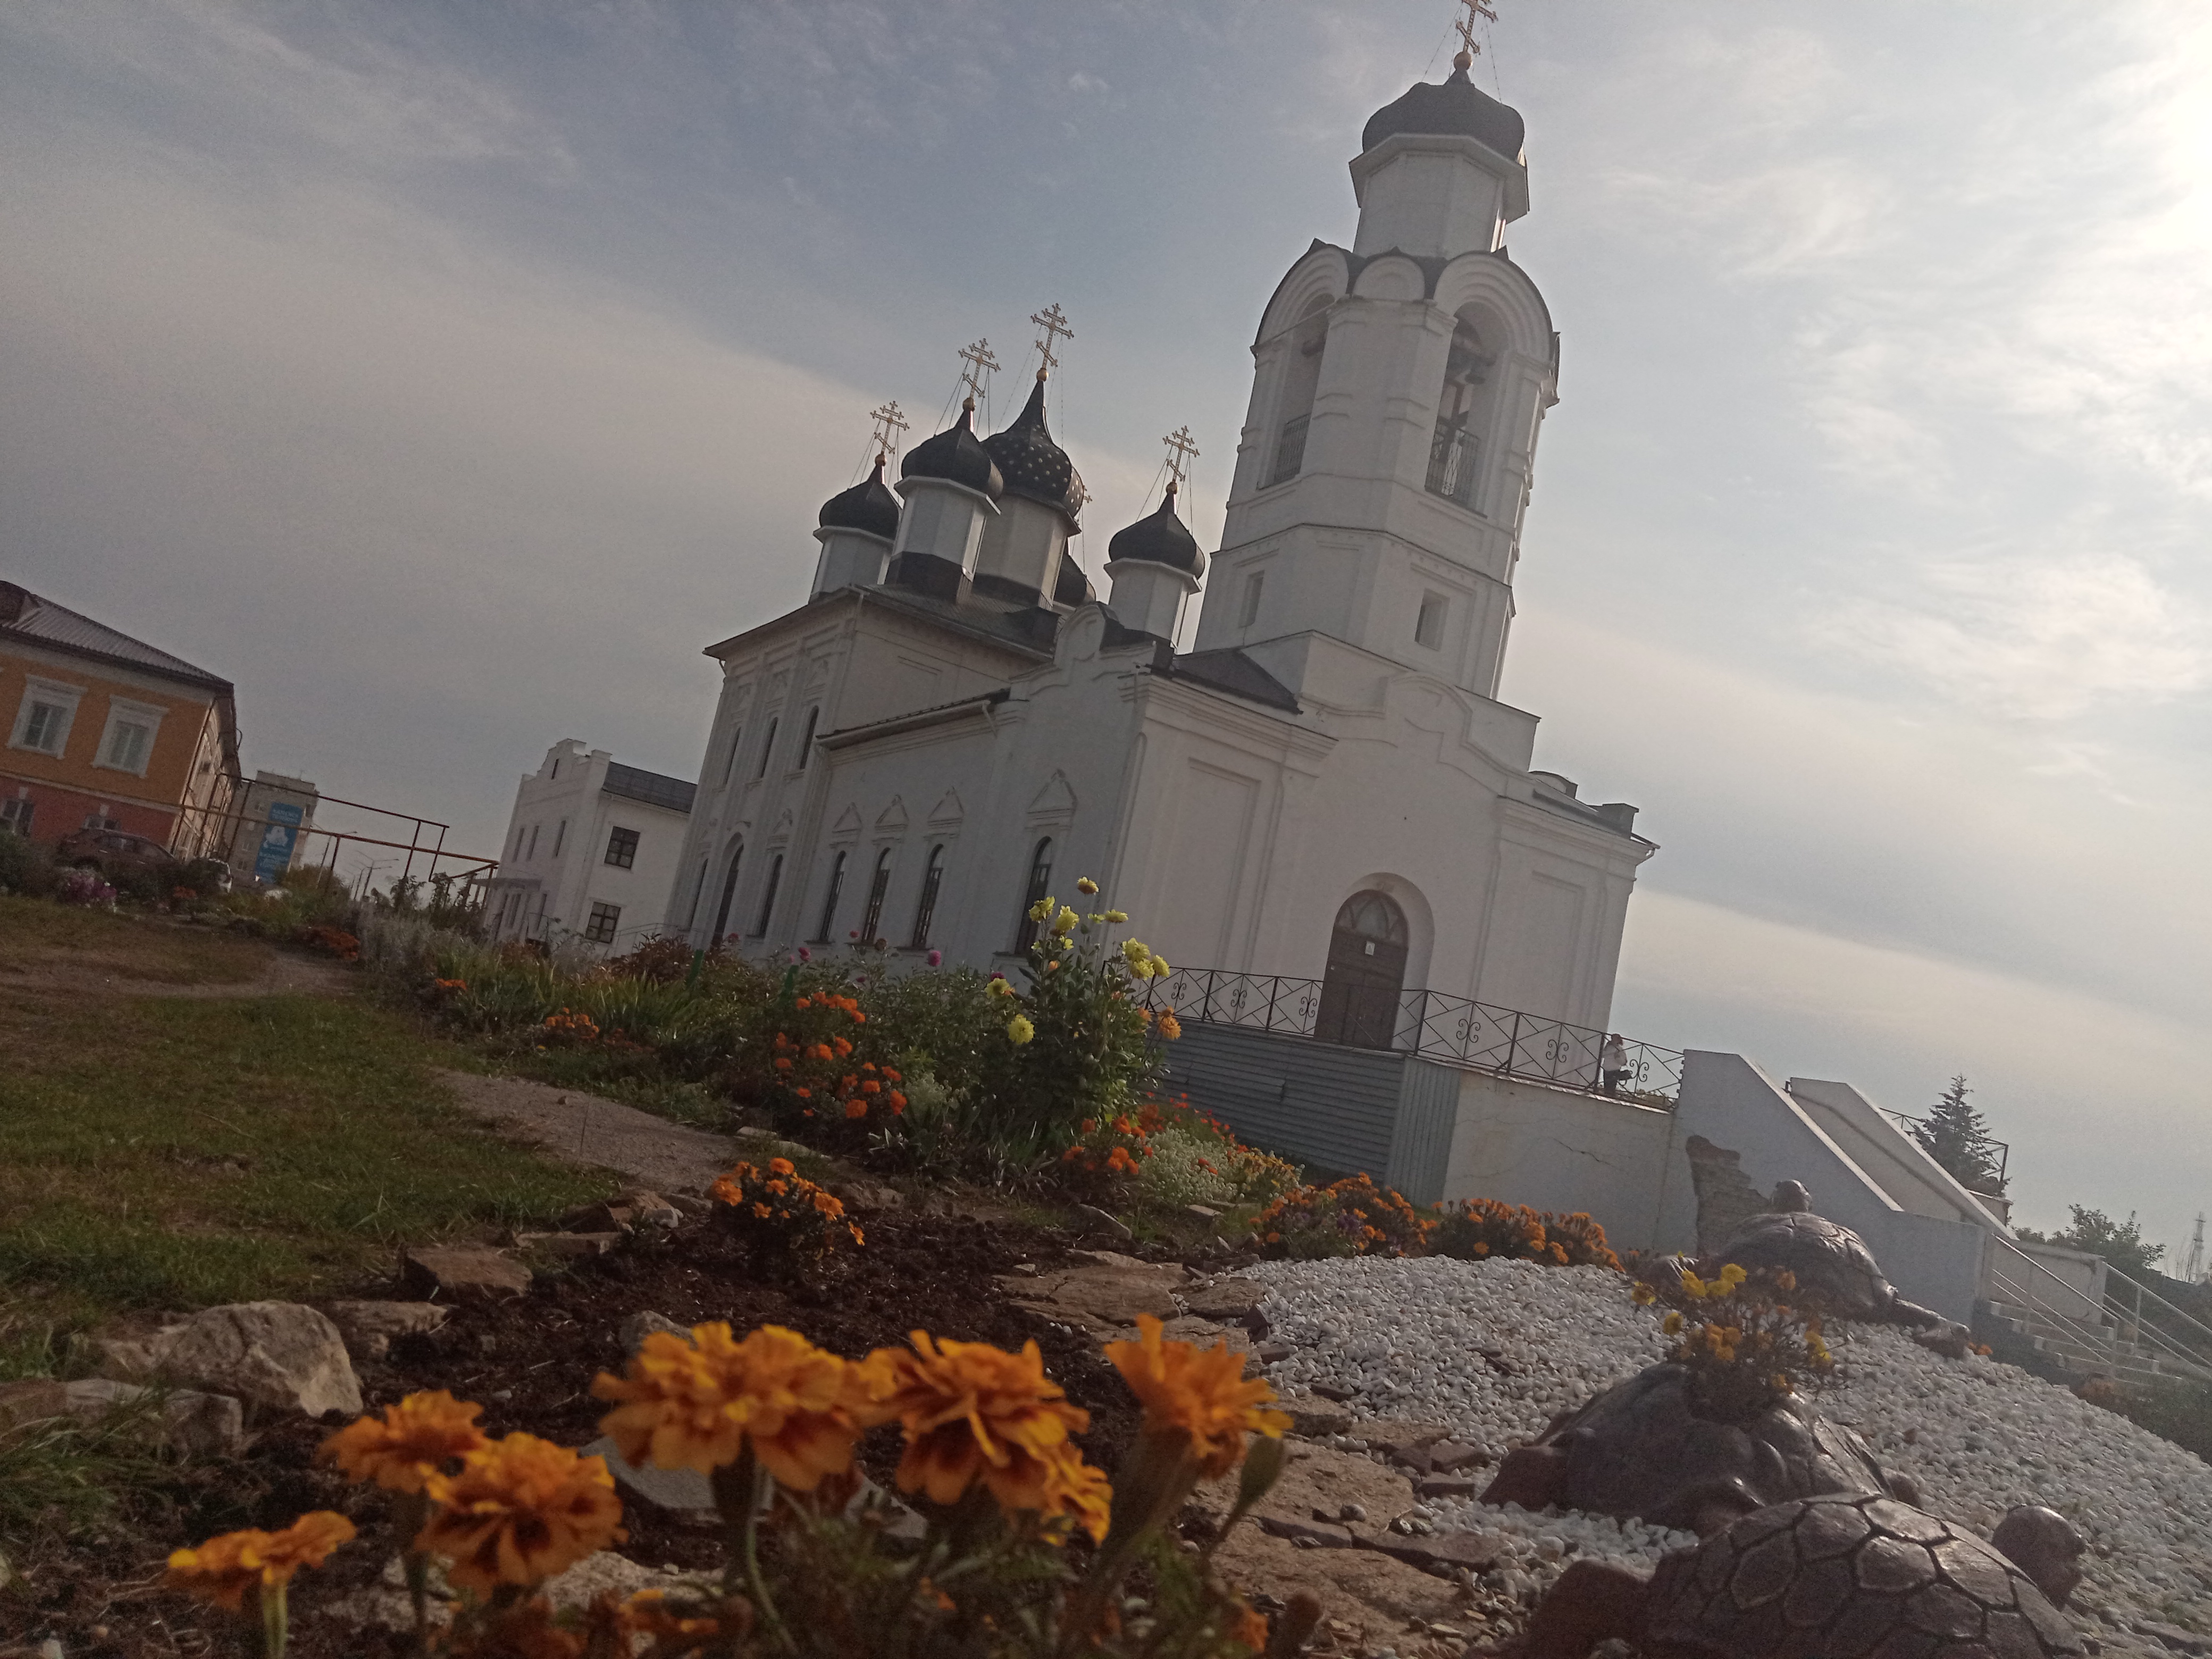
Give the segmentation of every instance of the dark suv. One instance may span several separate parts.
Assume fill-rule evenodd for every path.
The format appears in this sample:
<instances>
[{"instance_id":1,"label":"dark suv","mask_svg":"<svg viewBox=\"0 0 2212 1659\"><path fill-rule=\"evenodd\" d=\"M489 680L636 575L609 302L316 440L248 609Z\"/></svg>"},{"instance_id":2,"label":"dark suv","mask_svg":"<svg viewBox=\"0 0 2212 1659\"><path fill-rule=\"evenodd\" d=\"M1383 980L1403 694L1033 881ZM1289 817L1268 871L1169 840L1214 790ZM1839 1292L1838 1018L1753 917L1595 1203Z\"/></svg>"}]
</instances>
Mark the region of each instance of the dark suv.
<instances>
[{"instance_id":1,"label":"dark suv","mask_svg":"<svg viewBox=\"0 0 2212 1659\"><path fill-rule=\"evenodd\" d=\"M94 870L112 882L118 874L167 871L178 862L162 844L145 836L114 830L85 829L67 834L56 848L56 859L59 864Z\"/></svg>"}]
</instances>

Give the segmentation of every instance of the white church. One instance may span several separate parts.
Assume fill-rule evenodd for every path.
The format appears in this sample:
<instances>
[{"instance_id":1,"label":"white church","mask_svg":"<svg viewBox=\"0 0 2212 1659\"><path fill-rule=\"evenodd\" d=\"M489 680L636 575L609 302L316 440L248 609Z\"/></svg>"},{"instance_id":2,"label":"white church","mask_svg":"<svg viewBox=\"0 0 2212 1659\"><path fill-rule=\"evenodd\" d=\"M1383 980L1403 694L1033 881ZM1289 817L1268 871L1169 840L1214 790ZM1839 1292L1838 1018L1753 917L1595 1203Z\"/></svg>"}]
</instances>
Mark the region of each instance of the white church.
<instances>
[{"instance_id":1,"label":"white church","mask_svg":"<svg viewBox=\"0 0 2212 1659\"><path fill-rule=\"evenodd\" d=\"M668 932L757 954L863 939L982 967L1010 965L1029 945L1027 906L1089 874L1149 945L1181 969L1322 981L1310 1036L1363 1048L1388 1048L1404 993L1422 990L1602 1032L1608 1021L1626 910L1639 865L1654 852L1627 804L1586 802L1569 778L1534 766L1537 717L1497 699L1538 432L1558 393L1559 338L1538 288L1504 251L1505 228L1529 207L1522 117L1470 83L1464 53L1449 80L1416 85L1369 120L1350 173L1360 216L1351 248L1315 241L1264 306L1220 550L1208 556L1179 518L1173 482L1157 511L1112 535L1103 600L1067 553L1086 500L1076 470L1048 431L1046 369L1012 423L987 436L973 430L973 398L954 422L822 507L814 589L807 604L708 647L722 681L667 917ZM1198 605L1191 650L1175 648Z\"/></svg>"}]
</instances>

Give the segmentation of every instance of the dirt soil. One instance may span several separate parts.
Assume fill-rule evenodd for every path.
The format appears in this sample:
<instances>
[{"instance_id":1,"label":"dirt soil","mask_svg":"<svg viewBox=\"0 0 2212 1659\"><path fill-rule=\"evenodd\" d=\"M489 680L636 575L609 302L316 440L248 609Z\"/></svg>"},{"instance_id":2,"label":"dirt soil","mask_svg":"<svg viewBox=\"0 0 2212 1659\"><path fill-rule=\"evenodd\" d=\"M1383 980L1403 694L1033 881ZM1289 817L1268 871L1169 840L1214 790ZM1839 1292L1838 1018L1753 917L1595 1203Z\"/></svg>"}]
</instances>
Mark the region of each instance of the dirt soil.
<instances>
[{"instance_id":1,"label":"dirt soil","mask_svg":"<svg viewBox=\"0 0 2212 1659\"><path fill-rule=\"evenodd\" d=\"M995 1278L1028 1262L1047 1269L1068 1261L1068 1237L1005 1221L891 1212L866 1215L867 1248L830 1265L811 1285L778 1286L755 1279L730 1243L708 1224L690 1221L670 1239L641 1242L539 1279L531 1294L499 1304L460 1306L438 1333L398 1341L389 1362L358 1368L372 1409L416 1389L441 1388L482 1404L490 1433L523 1430L574 1446L594 1439L603 1407L587 1393L594 1373L622 1364L618 1325L645 1309L686 1323L725 1318L740 1331L776 1322L848 1358L903 1341L911 1328L1014 1347L1036 1336L1050 1373L1092 1417L1085 1454L1110 1470L1135 1429L1137 1409L1117 1375L1086 1337L1041 1326L1012 1307ZM403 1638L340 1628L313 1610L373 1581L395 1548L380 1494L351 1486L314 1464L314 1451L335 1423L294 1421L266 1428L243 1459L186 1469L166 1493L94 1534L16 1556L13 1565L30 1580L0 1596L0 1617L22 1627L0 1632L0 1642L58 1637L68 1659L246 1656L236 1621L160 1588L161 1563L168 1551L240 1525L282 1526L308 1509L338 1509L356 1519L362 1538L293 1586L295 1659L381 1659L404 1652ZM658 1518L631 1504L624 1553L647 1565L702 1565L718 1559L714 1536ZM878 1430L863 1446L863 1463L888 1486L899 1455L896 1429ZM362 1287L362 1295L396 1295L383 1285Z\"/></svg>"}]
</instances>

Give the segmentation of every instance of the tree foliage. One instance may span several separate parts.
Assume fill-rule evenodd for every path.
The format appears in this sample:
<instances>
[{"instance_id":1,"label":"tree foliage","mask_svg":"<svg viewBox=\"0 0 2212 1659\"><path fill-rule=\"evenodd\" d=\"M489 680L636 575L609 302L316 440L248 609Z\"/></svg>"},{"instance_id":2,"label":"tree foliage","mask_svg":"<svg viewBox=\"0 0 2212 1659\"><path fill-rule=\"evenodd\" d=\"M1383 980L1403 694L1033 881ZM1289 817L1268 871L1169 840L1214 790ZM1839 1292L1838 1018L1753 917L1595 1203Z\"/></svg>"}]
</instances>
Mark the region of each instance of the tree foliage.
<instances>
[{"instance_id":1,"label":"tree foliage","mask_svg":"<svg viewBox=\"0 0 2212 1659\"><path fill-rule=\"evenodd\" d=\"M2006 1190L2001 1154L1981 1115L1968 1102L1970 1090L1963 1074L1959 1074L1929 1111L1926 1119L1913 1129L1913 1137L1938 1164L1970 1191L2002 1197Z\"/></svg>"},{"instance_id":2,"label":"tree foliage","mask_svg":"<svg viewBox=\"0 0 2212 1659\"><path fill-rule=\"evenodd\" d=\"M2149 1283L2155 1263L2165 1255L2165 1246L2144 1242L2136 1214L2132 1210L2124 1222L2116 1222L2100 1210L2069 1204L2071 1222L2068 1229L2049 1237L2049 1243L2102 1256L2112 1268L2141 1283Z\"/></svg>"}]
</instances>

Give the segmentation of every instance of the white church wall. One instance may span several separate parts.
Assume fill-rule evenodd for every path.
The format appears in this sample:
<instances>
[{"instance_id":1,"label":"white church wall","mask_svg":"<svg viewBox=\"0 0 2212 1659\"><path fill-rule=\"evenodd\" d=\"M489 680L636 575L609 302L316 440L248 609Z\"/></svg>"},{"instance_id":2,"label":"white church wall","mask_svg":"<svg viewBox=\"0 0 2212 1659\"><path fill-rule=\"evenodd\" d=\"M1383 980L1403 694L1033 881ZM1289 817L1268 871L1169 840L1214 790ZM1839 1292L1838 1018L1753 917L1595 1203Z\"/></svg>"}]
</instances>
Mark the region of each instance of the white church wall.
<instances>
[{"instance_id":1,"label":"white church wall","mask_svg":"<svg viewBox=\"0 0 2212 1659\"><path fill-rule=\"evenodd\" d=\"M1785 1091L1902 1206L1916 1213L1948 1220L1964 1220L1990 1226L2008 1238L2011 1230L1857 1090L1847 1083L1792 1078L1785 1085Z\"/></svg>"},{"instance_id":2,"label":"white church wall","mask_svg":"<svg viewBox=\"0 0 2212 1659\"><path fill-rule=\"evenodd\" d=\"M1595 1029L1607 1026L1624 919L1636 867L1648 853L1644 844L1521 800L1499 801L1494 888L1477 1000Z\"/></svg>"},{"instance_id":3,"label":"white church wall","mask_svg":"<svg viewBox=\"0 0 2212 1659\"><path fill-rule=\"evenodd\" d=\"M1586 1212L1603 1225L1616 1249L1650 1248L1657 1212L1657 1180L1668 1149L1670 1117L1662 1110L1479 1073L1460 1071L1457 1108L1442 1192L1447 1202L1486 1198L1560 1212Z\"/></svg>"}]
</instances>

